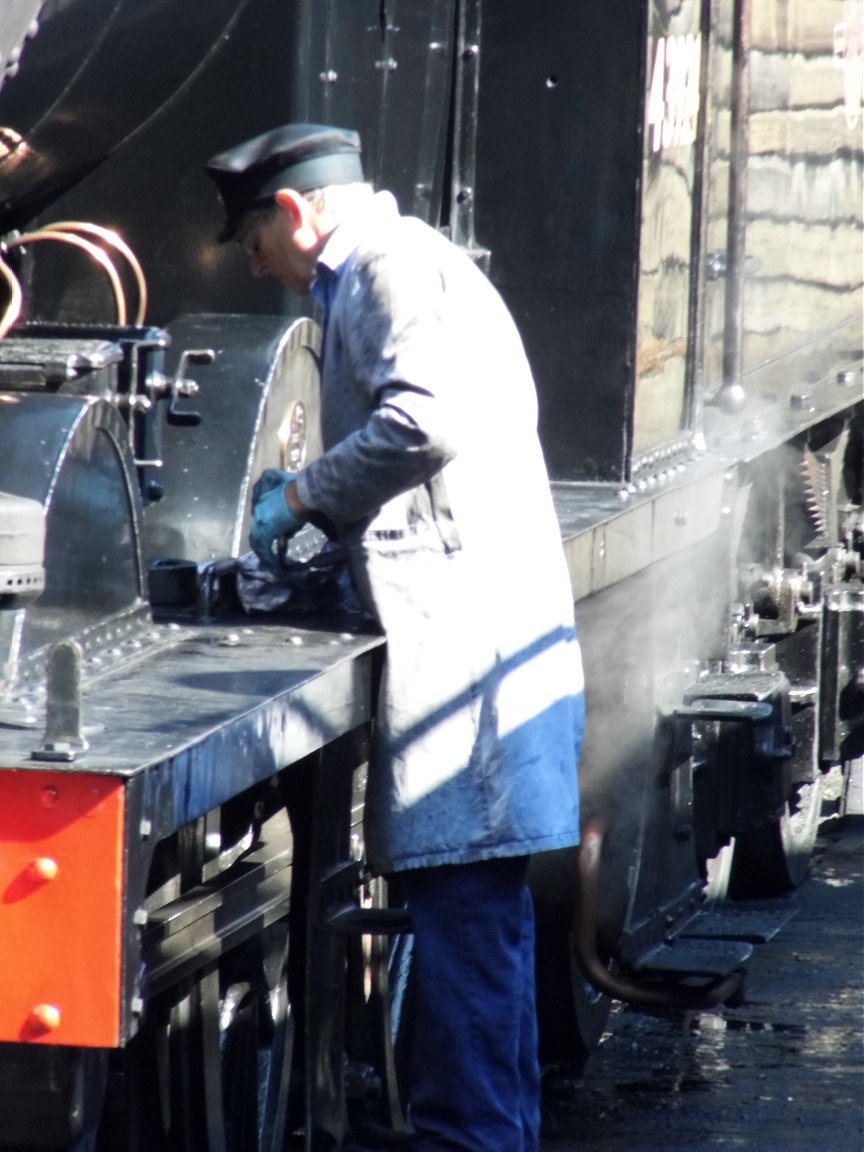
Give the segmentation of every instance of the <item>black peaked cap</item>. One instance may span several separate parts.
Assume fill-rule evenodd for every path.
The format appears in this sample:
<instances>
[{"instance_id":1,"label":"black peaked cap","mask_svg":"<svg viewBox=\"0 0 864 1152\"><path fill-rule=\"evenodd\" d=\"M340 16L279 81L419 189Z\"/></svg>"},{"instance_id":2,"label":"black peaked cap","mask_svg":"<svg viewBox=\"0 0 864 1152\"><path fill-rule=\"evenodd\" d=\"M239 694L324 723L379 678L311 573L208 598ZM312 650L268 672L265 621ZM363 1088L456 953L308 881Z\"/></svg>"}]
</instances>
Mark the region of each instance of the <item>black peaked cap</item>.
<instances>
[{"instance_id":1,"label":"black peaked cap","mask_svg":"<svg viewBox=\"0 0 864 1152\"><path fill-rule=\"evenodd\" d=\"M243 216L257 206L267 203L280 188L292 188L301 193L332 184L360 182L364 179L360 154L360 137L355 131L317 124L289 124L259 135L213 157L205 166L205 171L215 182L226 212L226 222L219 236L220 243L232 239Z\"/></svg>"}]
</instances>

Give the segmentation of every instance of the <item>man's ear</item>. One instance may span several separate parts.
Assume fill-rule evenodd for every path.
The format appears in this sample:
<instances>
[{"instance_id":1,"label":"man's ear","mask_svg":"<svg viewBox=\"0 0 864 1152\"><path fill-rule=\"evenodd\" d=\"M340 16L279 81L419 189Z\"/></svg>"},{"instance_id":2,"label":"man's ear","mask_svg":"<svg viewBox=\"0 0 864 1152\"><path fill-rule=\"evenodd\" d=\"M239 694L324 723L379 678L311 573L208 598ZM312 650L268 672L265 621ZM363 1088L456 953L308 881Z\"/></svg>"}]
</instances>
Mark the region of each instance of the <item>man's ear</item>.
<instances>
[{"instance_id":1,"label":"man's ear","mask_svg":"<svg viewBox=\"0 0 864 1152\"><path fill-rule=\"evenodd\" d=\"M289 217L292 229L296 231L307 223L307 216L308 202L295 190L287 188L282 188L275 193L275 202Z\"/></svg>"},{"instance_id":2,"label":"man's ear","mask_svg":"<svg viewBox=\"0 0 864 1152\"><path fill-rule=\"evenodd\" d=\"M286 216L291 230L292 242L300 251L313 252L320 247L322 238L319 219L311 204L301 194L290 188L283 188L276 192L274 198L276 205Z\"/></svg>"}]
</instances>

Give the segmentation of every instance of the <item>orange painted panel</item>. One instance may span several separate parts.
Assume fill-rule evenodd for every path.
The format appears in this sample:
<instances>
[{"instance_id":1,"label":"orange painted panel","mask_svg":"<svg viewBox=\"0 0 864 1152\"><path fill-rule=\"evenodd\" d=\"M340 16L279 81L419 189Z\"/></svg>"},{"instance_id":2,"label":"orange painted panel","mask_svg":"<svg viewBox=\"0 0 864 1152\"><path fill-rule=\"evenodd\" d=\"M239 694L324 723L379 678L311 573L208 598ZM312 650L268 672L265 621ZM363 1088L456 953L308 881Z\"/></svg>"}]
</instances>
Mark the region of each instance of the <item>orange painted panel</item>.
<instances>
[{"instance_id":1,"label":"orange painted panel","mask_svg":"<svg viewBox=\"0 0 864 1152\"><path fill-rule=\"evenodd\" d=\"M0 1041L41 1042L79 1046L116 1046L119 1042L121 979L124 784L116 779L84 773L0 770L0 989Z\"/></svg>"}]
</instances>

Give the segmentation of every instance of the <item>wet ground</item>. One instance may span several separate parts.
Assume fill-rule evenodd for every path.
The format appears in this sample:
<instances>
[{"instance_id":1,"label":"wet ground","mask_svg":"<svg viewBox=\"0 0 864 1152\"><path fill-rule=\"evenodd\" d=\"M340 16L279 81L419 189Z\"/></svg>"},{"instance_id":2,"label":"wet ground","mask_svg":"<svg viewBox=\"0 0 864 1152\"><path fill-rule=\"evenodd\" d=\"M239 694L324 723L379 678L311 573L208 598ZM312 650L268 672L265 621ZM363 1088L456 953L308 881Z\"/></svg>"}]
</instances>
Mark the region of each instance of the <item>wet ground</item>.
<instances>
[{"instance_id":1,"label":"wet ground","mask_svg":"<svg viewBox=\"0 0 864 1152\"><path fill-rule=\"evenodd\" d=\"M864 818L856 816L823 825L810 877L792 898L797 913L773 940L757 946L750 962L742 1003L705 1013L648 1016L615 1006L608 1034L580 1077L563 1068L546 1073L542 1152L695 1152L702 1149L759 1152L864 1152L864 856Z\"/></svg>"}]
</instances>

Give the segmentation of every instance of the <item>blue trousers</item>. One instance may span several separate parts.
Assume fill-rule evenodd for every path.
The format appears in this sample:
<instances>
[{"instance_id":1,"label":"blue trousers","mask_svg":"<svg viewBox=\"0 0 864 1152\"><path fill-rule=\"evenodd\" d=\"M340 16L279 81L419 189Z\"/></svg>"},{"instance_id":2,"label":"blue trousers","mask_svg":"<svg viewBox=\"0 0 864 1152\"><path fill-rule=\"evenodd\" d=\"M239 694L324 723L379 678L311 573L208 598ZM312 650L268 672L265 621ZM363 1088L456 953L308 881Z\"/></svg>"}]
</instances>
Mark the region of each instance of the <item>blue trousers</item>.
<instances>
[{"instance_id":1,"label":"blue trousers","mask_svg":"<svg viewBox=\"0 0 864 1152\"><path fill-rule=\"evenodd\" d=\"M526 882L527 856L463 865L434 867L401 874L413 923L417 1004L410 1116L416 1135L412 1148L424 1152L538 1152L540 1116L540 1093L534 975L534 916L531 895Z\"/></svg>"}]
</instances>

